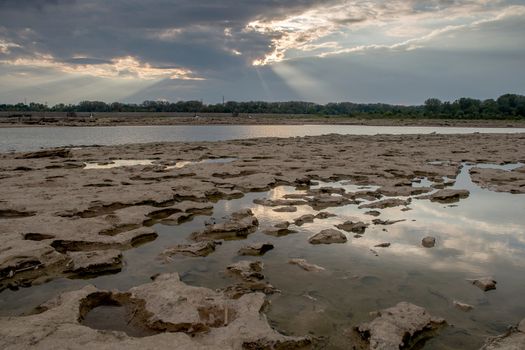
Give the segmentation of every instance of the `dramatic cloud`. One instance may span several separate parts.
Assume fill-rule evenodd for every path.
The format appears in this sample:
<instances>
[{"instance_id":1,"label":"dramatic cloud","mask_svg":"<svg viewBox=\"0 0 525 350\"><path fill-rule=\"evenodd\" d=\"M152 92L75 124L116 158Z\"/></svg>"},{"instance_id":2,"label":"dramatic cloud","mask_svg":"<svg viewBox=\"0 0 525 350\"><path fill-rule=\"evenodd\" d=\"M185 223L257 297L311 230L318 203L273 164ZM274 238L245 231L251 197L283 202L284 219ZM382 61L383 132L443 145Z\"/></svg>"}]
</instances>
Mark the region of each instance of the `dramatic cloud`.
<instances>
[{"instance_id":1,"label":"dramatic cloud","mask_svg":"<svg viewBox=\"0 0 525 350\"><path fill-rule=\"evenodd\" d=\"M75 97L88 90L79 85L75 94L70 80L88 76L89 87L100 99L157 98L203 98L213 103L227 93L234 99L278 99L300 98L319 102L334 100L421 102L421 95L454 98L446 84L465 89L457 94L478 97L494 97L497 93L512 92L523 93L524 87L518 82L525 73L517 62L525 60L525 2L521 0L282 0L235 1L151 0L0 0L0 96L7 101L16 101L22 93L36 100L53 99L57 95L48 88L28 87L30 82L42 84L53 80L53 89L60 89L61 83ZM446 74L433 75L426 70L428 65L441 66L443 62L450 62L448 70L462 67L460 73L443 80ZM107 96L101 94L118 81L133 82L133 90ZM408 83L401 89L390 79L393 75ZM355 86L370 86L370 90L355 92ZM411 81L419 77L425 77L425 85ZM458 76L478 83L469 85ZM494 80L494 76L511 77L505 80Z\"/></svg>"}]
</instances>

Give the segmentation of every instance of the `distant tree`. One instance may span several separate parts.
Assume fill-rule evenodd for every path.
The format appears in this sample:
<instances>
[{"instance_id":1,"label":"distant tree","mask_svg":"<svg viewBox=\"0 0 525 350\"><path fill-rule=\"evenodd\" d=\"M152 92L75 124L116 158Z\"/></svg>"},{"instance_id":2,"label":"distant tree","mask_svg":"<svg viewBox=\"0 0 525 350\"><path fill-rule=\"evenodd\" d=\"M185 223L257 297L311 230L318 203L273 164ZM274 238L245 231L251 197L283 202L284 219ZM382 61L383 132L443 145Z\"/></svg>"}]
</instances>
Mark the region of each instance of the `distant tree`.
<instances>
[{"instance_id":1,"label":"distant tree","mask_svg":"<svg viewBox=\"0 0 525 350\"><path fill-rule=\"evenodd\" d=\"M437 114L441 112L442 105L442 101L436 98L428 98L424 103L424 108L426 113L432 115L433 115Z\"/></svg>"}]
</instances>

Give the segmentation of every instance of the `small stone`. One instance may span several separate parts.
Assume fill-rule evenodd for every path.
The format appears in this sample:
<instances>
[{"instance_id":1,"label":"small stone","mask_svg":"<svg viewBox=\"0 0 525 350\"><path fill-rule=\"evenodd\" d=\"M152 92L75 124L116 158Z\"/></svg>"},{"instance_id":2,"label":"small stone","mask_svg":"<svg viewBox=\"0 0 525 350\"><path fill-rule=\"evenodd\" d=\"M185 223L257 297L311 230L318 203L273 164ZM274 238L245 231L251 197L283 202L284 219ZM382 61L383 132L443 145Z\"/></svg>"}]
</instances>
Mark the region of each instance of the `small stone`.
<instances>
[{"instance_id":1,"label":"small stone","mask_svg":"<svg viewBox=\"0 0 525 350\"><path fill-rule=\"evenodd\" d=\"M347 221L342 224L336 225L337 228L343 230L347 232L350 232L363 235L365 231L368 226L368 225L362 222L359 222Z\"/></svg>"},{"instance_id":2,"label":"small stone","mask_svg":"<svg viewBox=\"0 0 525 350\"><path fill-rule=\"evenodd\" d=\"M467 312L473 309L474 307L471 305L454 300L453 303L454 306L458 309L462 311Z\"/></svg>"},{"instance_id":3,"label":"small stone","mask_svg":"<svg viewBox=\"0 0 525 350\"><path fill-rule=\"evenodd\" d=\"M297 265L306 271L311 272L317 272L325 270L325 268L321 267L321 266L309 263L304 259L293 259L289 260L289 264L292 264Z\"/></svg>"},{"instance_id":4,"label":"small stone","mask_svg":"<svg viewBox=\"0 0 525 350\"><path fill-rule=\"evenodd\" d=\"M426 248L431 248L435 246L436 240L434 237L431 237L429 236L422 239L422 246Z\"/></svg>"},{"instance_id":5,"label":"small stone","mask_svg":"<svg viewBox=\"0 0 525 350\"><path fill-rule=\"evenodd\" d=\"M376 247L385 248L390 247L391 243L383 243L373 246Z\"/></svg>"},{"instance_id":6,"label":"small stone","mask_svg":"<svg viewBox=\"0 0 525 350\"><path fill-rule=\"evenodd\" d=\"M311 223L314 221L315 217L314 215L310 214L306 214L294 220L294 224L297 226L301 226L306 223Z\"/></svg>"},{"instance_id":7,"label":"small stone","mask_svg":"<svg viewBox=\"0 0 525 350\"><path fill-rule=\"evenodd\" d=\"M376 210L371 210L373 211L368 211L364 213L367 215L374 216L376 217L380 215L381 214L380 212Z\"/></svg>"}]
</instances>

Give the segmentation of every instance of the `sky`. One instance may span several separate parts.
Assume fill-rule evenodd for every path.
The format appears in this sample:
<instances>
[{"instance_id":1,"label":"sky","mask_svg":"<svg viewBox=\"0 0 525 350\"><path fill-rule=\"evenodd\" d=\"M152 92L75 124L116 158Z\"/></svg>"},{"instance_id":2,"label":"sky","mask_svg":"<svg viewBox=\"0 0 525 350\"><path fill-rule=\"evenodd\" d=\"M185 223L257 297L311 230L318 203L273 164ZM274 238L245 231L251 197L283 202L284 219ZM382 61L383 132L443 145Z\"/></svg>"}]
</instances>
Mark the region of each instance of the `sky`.
<instances>
[{"instance_id":1,"label":"sky","mask_svg":"<svg viewBox=\"0 0 525 350\"><path fill-rule=\"evenodd\" d=\"M525 0L361 0L353 1L331 0L220 0L0 0L0 103L36 102L52 104L96 100L112 102L140 103L145 100L201 100L206 103L217 103L225 100L246 101L253 100L278 101L299 100L321 103L346 101L403 104L422 104L429 96L451 101L460 97L495 98L504 93L525 94Z\"/></svg>"}]
</instances>

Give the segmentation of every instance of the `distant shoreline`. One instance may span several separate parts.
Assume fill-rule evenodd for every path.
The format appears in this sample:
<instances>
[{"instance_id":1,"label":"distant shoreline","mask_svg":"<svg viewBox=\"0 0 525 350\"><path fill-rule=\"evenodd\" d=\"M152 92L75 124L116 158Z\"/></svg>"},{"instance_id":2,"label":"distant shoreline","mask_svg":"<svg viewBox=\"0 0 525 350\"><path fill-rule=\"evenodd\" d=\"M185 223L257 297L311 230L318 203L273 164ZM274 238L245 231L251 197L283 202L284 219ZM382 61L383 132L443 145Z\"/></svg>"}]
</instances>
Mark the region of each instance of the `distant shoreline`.
<instances>
[{"instance_id":1,"label":"distant shoreline","mask_svg":"<svg viewBox=\"0 0 525 350\"><path fill-rule=\"evenodd\" d=\"M185 116L131 115L120 114L112 115L107 113L97 117L82 116L72 119L61 117L46 117L36 116L31 119L26 119L19 121L0 117L0 128L29 127L89 127L112 126L151 126L174 125L304 125L356 125L379 126L427 126L450 127L480 127L503 128L525 128L525 120L505 120L435 119L397 118L369 118L330 116L319 117L315 116L293 115L264 115L242 116L234 117L230 116L202 115L198 117Z\"/></svg>"}]
</instances>

